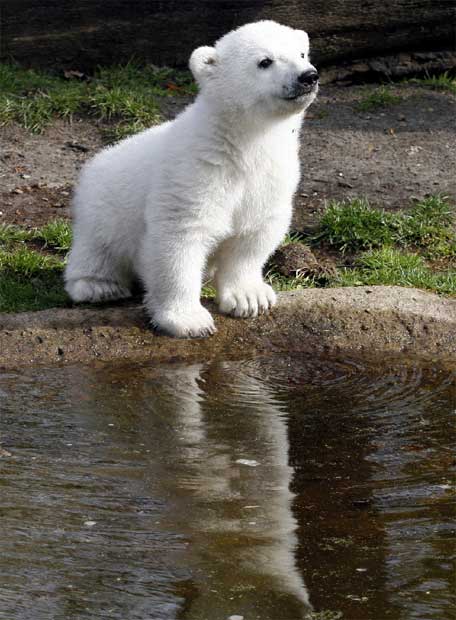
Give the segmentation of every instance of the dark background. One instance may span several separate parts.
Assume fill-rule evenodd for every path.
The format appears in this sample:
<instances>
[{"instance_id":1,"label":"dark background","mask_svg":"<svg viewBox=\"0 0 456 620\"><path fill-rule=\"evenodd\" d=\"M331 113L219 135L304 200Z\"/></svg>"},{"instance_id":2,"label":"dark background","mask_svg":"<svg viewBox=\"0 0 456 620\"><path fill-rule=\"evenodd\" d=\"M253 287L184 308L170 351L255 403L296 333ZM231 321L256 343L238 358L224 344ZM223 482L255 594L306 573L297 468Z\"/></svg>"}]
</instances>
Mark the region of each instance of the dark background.
<instances>
[{"instance_id":1,"label":"dark background","mask_svg":"<svg viewBox=\"0 0 456 620\"><path fill-rule=\"evenodd\" d=\"M312 40L313 60L321 66L362 58L405 52L433 51L454 49L455 23L455 3L451 0L328 0L293 0L288 2L251 0L187 0L179 1L139 0L0 0L0 52L2 61L15 60L27 66L70 67L88 70L99 64L124 62L132 58L161 65L185 66L192 50L197 46L211 44L222 34L246 22L268 18L308 31Z\"/></svg>"}]
</instances>

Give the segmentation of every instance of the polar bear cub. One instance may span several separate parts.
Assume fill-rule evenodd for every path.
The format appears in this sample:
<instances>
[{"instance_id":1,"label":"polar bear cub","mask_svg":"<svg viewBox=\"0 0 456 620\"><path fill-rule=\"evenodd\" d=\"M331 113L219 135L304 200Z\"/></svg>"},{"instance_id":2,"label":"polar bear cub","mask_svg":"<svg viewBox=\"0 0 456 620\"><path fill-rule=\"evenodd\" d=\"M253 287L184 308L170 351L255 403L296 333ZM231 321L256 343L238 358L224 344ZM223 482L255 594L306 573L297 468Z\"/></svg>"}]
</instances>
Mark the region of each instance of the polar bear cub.
<instances>
[{"instance_id":1,"label":"polar bear cub","mask_svg":"<svg viewBox=\"0 0 456 620\"><path fill-rule=\"evenodd\" d=\"M262 267L283 238L289 226L292 212L292 199L300 177L298 153L300 127L306 109L317 96L318 74L309 59L309 41L306 33L267 20L245 25L225 35L212 47L200 47L191 54L190 68L199 86L199 96L174 120L151 128L102 151L83 168L73 201L74 239L65 274L66 290L75 302L91 302L128 297L134 280L141 280L145 288L145 304L154 326L171 335L181 337L199 337L214 334L214 319L199 301L204 276L213 277L220 312L240 317L252 317L265 312L275 303L275 293L262 279Z\"/></svg>"}]
</instances>

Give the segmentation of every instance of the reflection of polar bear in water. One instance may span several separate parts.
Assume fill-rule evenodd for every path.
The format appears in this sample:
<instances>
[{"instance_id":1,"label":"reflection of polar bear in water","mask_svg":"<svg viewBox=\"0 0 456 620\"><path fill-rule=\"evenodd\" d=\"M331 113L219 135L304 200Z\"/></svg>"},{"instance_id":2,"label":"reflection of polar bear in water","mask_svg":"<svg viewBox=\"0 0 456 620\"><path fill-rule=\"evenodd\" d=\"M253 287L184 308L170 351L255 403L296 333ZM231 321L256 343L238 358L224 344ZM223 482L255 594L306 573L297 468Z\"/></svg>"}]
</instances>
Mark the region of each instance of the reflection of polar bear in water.
<instances>
[{"instance_id":1,"label":"reflection of polar bear in water","mask_svg":"<svg viewBox=\"0 0 456 620\"><path fill-rule=\"evenodd\" d=\"M186 551L186 561L196 576L198 591L187 604L186 619L252 617L266 619L305 618L311 610L308 594L294 556L297 543L295 518L292 511L293 494L290 489L294 469L289 464L289 446L286 411L273 389L251 362L245 365L221 363L209 366L195 365L160 370L168 385L163 380L160 404L167 403L161 413L176 431L170 445L161 446L167 455L166 466L169 472L158 477L165 480L172 509L163 521L188 534L191 543ZM149 418L151 414L146 403L142 409ZM237 613L229 616L234 607Z\"/></svg>"},{"instance_id":2,"label":"reflection of polar bear in water","mask_svg":"<svg viewBox=\"0 0 456 620\"><path fill-rule=\"evenodd\" d=\"M275 301L275 293L262 279L262 266L286 233L291 218L292 198L299 179L299 131L304 112L317 95L318 74L309 61L308 34L268 21L247 24L223 37L214 46L197 48L191 56L190 67L200 87L200 93L195 102L173 121L147 130L99 153L84 169L74 199L74 242L65 276L67 291L75 301L96 301L129 296L133 278L139 277L145 286L147 309L155 325L172 335L197 337L212 334L215 330L212 317L199 301L204 269L214 277L220 311L242 317L253 316L266 311Z\"/></svg>"}]
</instances>

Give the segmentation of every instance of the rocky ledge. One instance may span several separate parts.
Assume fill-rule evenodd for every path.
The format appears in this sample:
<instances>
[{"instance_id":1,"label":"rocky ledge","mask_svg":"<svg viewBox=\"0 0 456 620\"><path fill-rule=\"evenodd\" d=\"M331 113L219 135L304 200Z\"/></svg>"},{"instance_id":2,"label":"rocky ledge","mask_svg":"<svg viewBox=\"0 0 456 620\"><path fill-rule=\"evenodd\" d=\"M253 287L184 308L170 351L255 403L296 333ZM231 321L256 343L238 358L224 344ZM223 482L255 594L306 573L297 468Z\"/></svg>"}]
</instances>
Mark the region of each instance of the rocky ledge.
<instances>
[{"instance_id":1,"label":"rocky ledge","mask_svg":"<svg viewBox=\"0 0 456 620\"><path fill-rule=\"evenodd\" d=\"M354 355L367 358L391 355L437 362L456 366L456 300L443 298L419 290L396 287L358 287L337 289L312 289L280 294L277 306L269 315L250 319L237 319L216 315L217 334L210 339L178 340L152 332L142 305L128 304L105 307L60 309L28 313L0 315L0 367L4 369L23 366L122 360L163 362L205 360L216 357L230 359L262 354L317 353ZM209 309L215 312L215 307L209 302Z\"/></svg>"}]
</instances>

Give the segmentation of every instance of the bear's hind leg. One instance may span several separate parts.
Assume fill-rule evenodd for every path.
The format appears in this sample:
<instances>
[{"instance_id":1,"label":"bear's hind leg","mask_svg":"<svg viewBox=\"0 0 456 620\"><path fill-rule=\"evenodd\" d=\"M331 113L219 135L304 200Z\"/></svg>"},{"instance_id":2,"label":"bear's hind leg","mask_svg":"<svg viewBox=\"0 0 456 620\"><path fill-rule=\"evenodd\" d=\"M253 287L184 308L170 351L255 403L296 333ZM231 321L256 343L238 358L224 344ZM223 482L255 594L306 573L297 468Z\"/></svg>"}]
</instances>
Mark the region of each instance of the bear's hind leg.
<instances>
[{"instance_id":1,"label":"bear's hind leg","mask_svg":"<svg viewBox=\"0 0 456 620\"><path fill-rule=\"evenodd\" d=\"M118 299L127 298L131 296L131 292L129 288L120 284L119 282L90 278L80 278L78 279L68 280L65 285L65 289L73 301L80 303L84 302L93 303Z\"/></svg>"},{"instance_id":2,"label":"bear's hind leg","mask_svg":"<svg viewBox=\"0 0 456 620\"><path fill-rule=\"evenodd\" d=\"M121 267L119 260L114 257L107 252L94 251L86 245L75 243L70 253L65 273L65 289L74 302L87 302L91 303L126 298L131 296L131 289L132 278L127 269Z\"/></svg>"}]
</instances>

